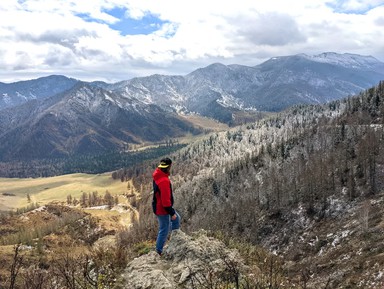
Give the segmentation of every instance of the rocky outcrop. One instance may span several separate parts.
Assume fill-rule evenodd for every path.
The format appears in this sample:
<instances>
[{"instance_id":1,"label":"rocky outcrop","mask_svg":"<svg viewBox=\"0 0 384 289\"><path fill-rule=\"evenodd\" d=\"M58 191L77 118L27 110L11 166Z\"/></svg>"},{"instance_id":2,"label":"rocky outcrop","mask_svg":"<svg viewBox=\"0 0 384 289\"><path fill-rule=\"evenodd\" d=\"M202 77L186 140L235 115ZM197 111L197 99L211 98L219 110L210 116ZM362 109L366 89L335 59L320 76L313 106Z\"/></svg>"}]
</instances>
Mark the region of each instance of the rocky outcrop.
<instances>
[{"instance_id":1,"label":"rocky outcrop","mask_svg":"<svg viewBox=\"0 0 384 289\"><path fill-rule=\"evenodd\" d=\"M125 284L123 288L136 289L143 289L147 288L156 289L195 288L202 284L206 285L210 283L213 285L224 284L234 284L239 283L242 277L242 273L248 271L237 251L226 248L224 244L216 239L207 236L203 230L190 236L179 230L172 232L171 238L166 247L162 256L160 256L154 251L135 259L129 263L123 274Z\"/></svg>"}]
</instances>

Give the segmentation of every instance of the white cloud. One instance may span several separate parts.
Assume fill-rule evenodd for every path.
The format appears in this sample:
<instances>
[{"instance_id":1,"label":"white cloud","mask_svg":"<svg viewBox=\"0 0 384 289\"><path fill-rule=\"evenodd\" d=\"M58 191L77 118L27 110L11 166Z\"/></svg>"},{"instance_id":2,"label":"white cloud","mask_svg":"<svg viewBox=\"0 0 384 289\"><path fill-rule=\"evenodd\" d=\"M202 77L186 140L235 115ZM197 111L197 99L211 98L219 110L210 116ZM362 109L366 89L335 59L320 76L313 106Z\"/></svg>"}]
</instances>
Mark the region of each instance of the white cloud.
<instances>
[{"instance_id":1,"label":"white cloud","mask_svg":"<svg viewBox=\"0 0 384 289\"><path fill-rule=\"evenodd\" d=\"M54 73L86 80L97 80L116 81L155 73L170 74L184 74L213 62L232 63L255 65L273 56L301 53L314 54L326 51L345 52L374 56L384 62L384 1L374 0L327 1L313 0L288 1L284 0L255 1L251 0L224 1L148 0L89 0L85 1L69 0L0 0L0 7L0 81L6 82L32 78ZM110 25L117 24L120 20L110 12L115 8L126 10L125 16L136 20L145 19L146 14L159 18L163 24L152 24L159 29L150 34L126 35L112 29Z\"/></svg>"},{"instance_id":2,"label":"white cloud","mask_svg":"<svg viewBox=\"0 0 384 289\"><path fill-rule=\"evenodd\" d=\"M300 31L300 28L295 20L292 16L285 14L281 14L273 12L269 12L267 13L250 16L246 16L240 15L231 21L232 26L236 28L236 32L238 39L254 45L279 46L283 46L287 44L299 42L305 42L306 38Z\"/></svg>"}]
</instances>

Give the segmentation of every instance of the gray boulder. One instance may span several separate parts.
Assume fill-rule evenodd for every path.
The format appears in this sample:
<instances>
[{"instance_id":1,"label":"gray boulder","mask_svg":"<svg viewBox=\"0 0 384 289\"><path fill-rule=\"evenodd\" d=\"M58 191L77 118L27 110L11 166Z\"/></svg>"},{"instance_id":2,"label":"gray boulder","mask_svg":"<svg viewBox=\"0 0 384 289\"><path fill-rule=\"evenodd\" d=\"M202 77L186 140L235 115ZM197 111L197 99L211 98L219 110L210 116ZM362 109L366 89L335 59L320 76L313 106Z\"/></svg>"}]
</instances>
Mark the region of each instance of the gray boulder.
<instances>
[{"instance_id":1,"label":"gray boulder","mask_svg":"<svg viewBox=\"0 0 384 289\"><path fill-rule=\"evenodd\" d=\"M135 289L158 289L195 288L203 284L207 285L209 282L213 285L224 284L231 284L235 285L239 283L242 272L246 272L247 269L237 251L226 248L224 244L218 240L207 236L204 231L200 231L192 236L190 236L179 230L173 232L162 256L160 256L154 251L135 259L129 263L123 274L124 282L124 288Z\"/></svg>"}]
</instances>

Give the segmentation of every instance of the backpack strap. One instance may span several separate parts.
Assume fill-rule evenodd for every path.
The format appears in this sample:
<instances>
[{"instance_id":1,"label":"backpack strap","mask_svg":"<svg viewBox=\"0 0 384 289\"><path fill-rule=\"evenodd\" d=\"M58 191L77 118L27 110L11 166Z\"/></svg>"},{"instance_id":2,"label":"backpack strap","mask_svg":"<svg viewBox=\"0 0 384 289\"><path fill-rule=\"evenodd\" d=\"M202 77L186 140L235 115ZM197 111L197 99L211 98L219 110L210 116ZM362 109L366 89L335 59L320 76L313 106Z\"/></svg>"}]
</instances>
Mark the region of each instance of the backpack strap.
<instances>
[{"instance_id":1,"label":"backpack strap","mask_svg":"<svg viewBox=\"0 0 384 289\"><path fill-rule=\"evenodd\" d=\"M156 213L157 202L156 195L158 193L160 193L160 190L158 186L154 180L153 181L153 193L152 208L155 215Z\"/></svg>"}]
</instances>

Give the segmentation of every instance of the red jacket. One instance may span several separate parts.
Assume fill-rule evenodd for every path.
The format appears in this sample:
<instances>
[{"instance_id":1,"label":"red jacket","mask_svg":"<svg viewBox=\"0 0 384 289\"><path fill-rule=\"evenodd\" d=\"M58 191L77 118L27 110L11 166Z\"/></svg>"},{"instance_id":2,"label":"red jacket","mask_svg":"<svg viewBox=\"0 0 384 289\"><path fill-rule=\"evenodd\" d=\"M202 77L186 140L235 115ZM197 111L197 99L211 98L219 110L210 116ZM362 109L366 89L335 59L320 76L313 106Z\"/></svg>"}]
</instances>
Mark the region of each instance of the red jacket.
<instances>
[{"instance_id":1,"label":"red jacket","mask_svg":"<svg viewBox=\"0 0 384 289\"><path fill-rule=\"evenodd\" d=\"M173 196L172 187L171 183L169 179L169 175L157 167L152 176L153 178L153 190L154 188L153 202L152 204L154 213L157 215L166 215L168 214L172 216L175 214L175 210L173 208L173 201L174 203Z\"/></svg>"}]
</instances>

